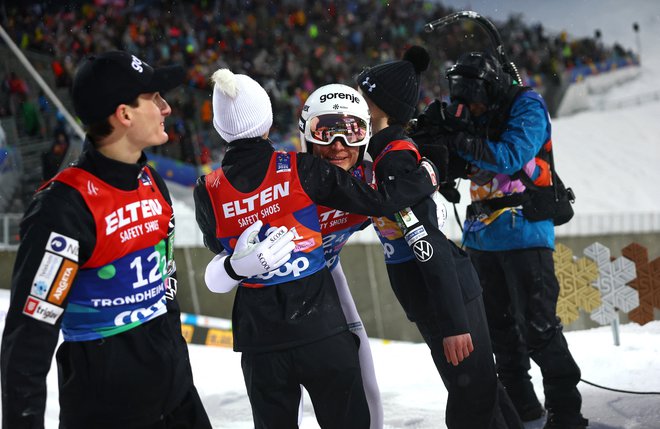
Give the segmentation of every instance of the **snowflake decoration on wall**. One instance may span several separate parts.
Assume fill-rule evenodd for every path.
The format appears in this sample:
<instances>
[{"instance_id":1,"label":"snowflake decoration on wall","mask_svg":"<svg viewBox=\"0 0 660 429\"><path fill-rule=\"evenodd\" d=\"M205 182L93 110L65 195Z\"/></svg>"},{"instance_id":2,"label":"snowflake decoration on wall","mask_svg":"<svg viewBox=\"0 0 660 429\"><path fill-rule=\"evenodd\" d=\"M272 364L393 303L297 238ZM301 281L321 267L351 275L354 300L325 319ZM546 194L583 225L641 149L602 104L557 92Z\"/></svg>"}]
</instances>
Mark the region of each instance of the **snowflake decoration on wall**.
<instances>
[{"instance_id":1,"label":"snowflake decoration on wall","mask_svg":"<svg viewBox=\"0 0 660 429\"><path fill-rule=\"evenodd\" d=\"M570 324L579 318L579 308L590 312L602 305L599 291L592 285L598 278L598 267L594 261L586 258L578 258L574 256L572 250L566 246L558 243L553 254L556 275L560 285L560 291L557 306L557 314L564 324Z\"/></svg>"},{"instance_id":2,"label":"snowflake decoration on wall","mask_svg":"<svg viewBox=\"0 0 660 429\"><path fill-rule=\"evenodd\" d=\"M643 325L654 320L654 307L660 309L660 257L648 262L648 250L644 247L636 243L632 243L622 249L622 255L635 263L636 271L636 278L629 285L637 290L639 295L639 306L631 311L628 315L630 320Z\"/></svg>"},{"instance_id":3,"label":"snowflake decoration on wall","mask_svg":"<svg viewBox=\"0 0 660 429\"><path fill-rule=\"evenodd\" d=\"M636 278L635 264L624 256L611 260L610 249L597 242L585 248L584 253L586 257L596 262L599 272L599 277L593 284L600 290L602 305L591 312L591 319L602 325L609 324L617 318L617 310L628 312L639 306L639 295L637 291L625 284Z\"/></svg>"}]
</instances>

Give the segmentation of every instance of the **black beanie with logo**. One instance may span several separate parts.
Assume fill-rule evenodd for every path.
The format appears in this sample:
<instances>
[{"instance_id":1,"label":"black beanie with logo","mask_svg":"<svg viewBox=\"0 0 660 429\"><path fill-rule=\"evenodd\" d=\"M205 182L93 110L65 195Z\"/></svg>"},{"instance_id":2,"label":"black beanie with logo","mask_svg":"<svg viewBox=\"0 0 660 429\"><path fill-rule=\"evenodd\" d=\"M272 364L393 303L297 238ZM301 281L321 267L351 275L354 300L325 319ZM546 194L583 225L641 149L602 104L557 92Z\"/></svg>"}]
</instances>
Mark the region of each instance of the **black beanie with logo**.
<instances>
[{"instance_id":1,"label":"black beanie with logo","mask_svg":"<svg viewBox=\"0 0 660 429\"><path fill-rule=\"evenodd\" d=\"M430 61L429 53L422 46L412 46L405 53L402 60L388 62L365 69L356 77L356 82L364 95L368 98L388 115L403 124L407 123L414 115L420 95L420 73L427 69Z\"/></svg>"}]
</instances>

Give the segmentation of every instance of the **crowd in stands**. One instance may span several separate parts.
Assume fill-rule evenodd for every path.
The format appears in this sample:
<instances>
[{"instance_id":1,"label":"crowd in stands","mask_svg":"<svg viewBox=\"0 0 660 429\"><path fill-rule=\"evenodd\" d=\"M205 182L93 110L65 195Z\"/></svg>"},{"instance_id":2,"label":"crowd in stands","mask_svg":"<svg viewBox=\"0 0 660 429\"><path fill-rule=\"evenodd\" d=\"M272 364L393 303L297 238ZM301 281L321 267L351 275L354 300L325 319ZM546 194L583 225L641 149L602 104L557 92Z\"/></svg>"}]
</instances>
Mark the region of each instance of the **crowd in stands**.
<instances>
[{"instance_id":1,"label":"crowd in stands","mask_svg":"<svg viewBox=\"0 0 660 429\"><path fill-rule=\"evenodd\" d=\"M447 65L470 46L465 35L470 29L456 25L441 32L424 33L424 24L454 11L436 1L403 0L395 2L377 0L286 0L275 2L263 0L165 1L96 0L65 2L31 2L4 8L3 25L14 41L24 50L40 52L52 56L51 67L55 84L60 87L69 86L77 64L85 54L118 48L134 52L152 65L182 63L188 68L188 87L168 97L173 107L173 115L168 127L173 143L164 149L165 153L187 162L199 164L221 156L222 145L212 137L209 75L223 65L236 72L249 74L267 89L273 102L275 115L271 138L276 142L297 145L297 118L304 99L317 87L331 82L352 83L354 77L363 67L400 57L405 48L417 43L426 46L433 54L431 67L423 77L421 104L447 95L443 77ZM612 57L633 57L619 46L604 47L598 38L572 39L565 33L550 36L540 24L527 25L520 16L512 16L505 22L496 22L509 57L518 67L525 83L541 90L559 86L565 72L577 66L597 63Z\"/></svg>"}]
</instances>

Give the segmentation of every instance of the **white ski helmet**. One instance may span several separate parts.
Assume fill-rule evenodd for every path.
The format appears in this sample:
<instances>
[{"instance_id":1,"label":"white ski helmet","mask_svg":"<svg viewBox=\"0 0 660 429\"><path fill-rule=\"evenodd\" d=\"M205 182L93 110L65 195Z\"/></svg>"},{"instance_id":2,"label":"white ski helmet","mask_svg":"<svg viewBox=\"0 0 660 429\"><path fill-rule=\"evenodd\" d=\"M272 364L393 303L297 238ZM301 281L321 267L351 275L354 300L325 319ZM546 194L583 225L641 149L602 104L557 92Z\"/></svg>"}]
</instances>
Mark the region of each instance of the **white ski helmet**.
<instances>
[{"instance_id":1,"label":"white ski helmet","mask_svg":"<svg viewBox=\"0 0 660 429\"><path fill-rule=\"evenodd\" d=\"M354 89L346 85L340 84L330 84L321 87L316 90L307 98L299 119L299 125L301 148L302 152L311 152L311 144L329 145L337 138L341 138L346 146L360 147L360 161L363 157L371 135L371 119L367 103L363 96Z\"/></svg>"}]
</instances>

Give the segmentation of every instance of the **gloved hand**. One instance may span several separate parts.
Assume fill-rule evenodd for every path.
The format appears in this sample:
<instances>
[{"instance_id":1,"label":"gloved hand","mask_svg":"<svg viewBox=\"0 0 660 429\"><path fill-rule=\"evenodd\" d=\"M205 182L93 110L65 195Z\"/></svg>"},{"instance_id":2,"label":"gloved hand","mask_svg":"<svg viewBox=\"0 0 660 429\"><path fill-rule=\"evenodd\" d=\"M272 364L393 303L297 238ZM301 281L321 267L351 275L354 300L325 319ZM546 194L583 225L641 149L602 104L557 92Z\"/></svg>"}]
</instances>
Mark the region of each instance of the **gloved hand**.
<instances>
[{"instance_id":1,"label":"gloved hand","mask_svg":"<svg viewBox=\"0 0 660 429\"><path fill-rule=\"evenodd\" d=\"M469 170L469 163L456 153L456 148L455 140L463 138L463 133L449 135L440 135L433 137L427 135L420 139L415 136L412 137L418 145L420 153L424 158L428 158L435 165L438 170L438 175L441 187L452 186L455 179L460 178L466 178Z\"/></svg>"},{"instance_id":2,"label":"gloved hand","mask_svg":"<svg viewBox=\"0 0 660 429\"><path fill-rule=\"evenodd\" d=\"M416 136L412 136L414 141L418 145L420 153L423 157L428 159L435 165L438 170L438 178L440 183L448 182L449 178L448 174L449 168L449 152L446 141L447 137L442 135L437 136L423 135L418 135Z\"/></svg>"},{"instance_id":3,"label":"gloved hand","mask_svg":"<svg viewBox=\"0 0 660 429\"><path fill-rule=\"evenodd\" d=\"M295 246L293 242L294 234L285 227L280 227L270 233L263 242L258 242L258 234L264 222L259 220L246 229L239 237L235 247L234 252L230 258L228 264L238 276L245 277L251 277L257 275L266 273L278 268L288 261Z\"/></svg>"},{"instance_id":4,"label":"gloved hand","mask_svg":"<svg viewBox=\"0 0 660 429\"><path fill-rule=\"evenodd\" d=\"M224 293L229 292L238 285L240 281L248 277L266 273L283 265L290 257L295 245L293 241L293 233L284 227L280 227L269 234L263 242L259 242L257 236L263 224L262 221L257 221L245 230L238 238L234 254L230 256L223 254L216 255L207 265L205 273L205 283L211 292Z\"/></svg>"},{"instance_id":5,"label":"gloved hand","mask_svg":"<svg viewBox=\"0 0 660 429\"><path fill-rule=\"evenodd\" d=\"M456 187L457 186L455 181L451 181L441 185L438 191L447 201L454 204L458 204L461 198L461 194Z\"/></svg>"},{"instance_id":6,"label":"gloved hand","mask_svg":"<svg viewBox=\"0 0 660 429\"><path fill-rule=\"evenodd\" d=\"M462 132L455 135L448 144L450 151L454 150L462 157L463 157L469 161L476 160L484 161L492 164L496 163L495 155L491 150L486 140L480 137L464 132Z\"/></svg>"},{"instance_id":7,"label":"gloved hand","mask_svg":"<svg viewBox=\"0 0 660 429\"><path fill-rule=\"evenodd\" d=\"M445 120L445 126L453 132L469 131L473 126L471 120L469 107L465 104L460 102L453 102L450 104L445 106L444 114Z\"/></svg>"},{"instance_id":8,"label":"gloved hand","mask_svg":"<svg viewBox=\"0 0 660 429\"><path fill-rule=\"evenodd\" d=\"M436 99L427 106L423 113L419 115L416 126L420 129L425 129L428 133L436 135L439 134L454 134L454 133L467 130L470 126L470 115L468 106L462 103L453 103L449 105Z\"/></svg>"},{"instance_id":9,"label":"gloved hand","mask_svg":"<svg viewBox=\"0 0 660 429\"><path fill-rule=\"evenodd\" d=\"M464 132L471 128L469 109L466 105L459 103L446 104L435 99L415 121L415 126L411 131L410 136L418 146L421 154L432 161L439 171L440 184L451 183L454 179L466 176L466 162L457 155L452 143Z\"/></svg>"}]
</instances>

